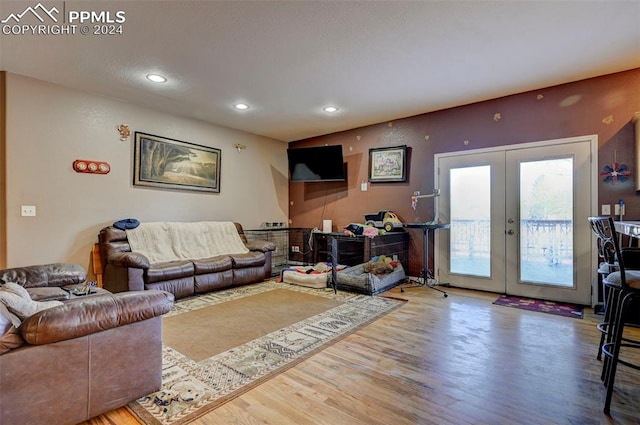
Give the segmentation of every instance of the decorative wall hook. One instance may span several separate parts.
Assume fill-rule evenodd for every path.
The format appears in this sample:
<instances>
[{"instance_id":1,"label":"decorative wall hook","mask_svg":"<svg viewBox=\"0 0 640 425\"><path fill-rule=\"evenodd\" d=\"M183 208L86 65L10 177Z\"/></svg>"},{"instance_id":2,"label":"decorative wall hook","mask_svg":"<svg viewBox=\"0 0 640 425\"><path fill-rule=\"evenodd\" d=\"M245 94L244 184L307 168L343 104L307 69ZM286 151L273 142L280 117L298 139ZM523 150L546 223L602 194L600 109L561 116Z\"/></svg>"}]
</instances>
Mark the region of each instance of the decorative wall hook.
<instances>
[{"instance_id":1,"label":"decorative wall hook","mask_svg":"<svg viewBox=\"0 0 640 425\"><path fill-rule=\"evenodd\" d=\"M240 152L246 149L246 146L242 144L237 143L232 146L236 149L237 149L238 152Z\"/></svg>"},{"instance_id":2,"label":"decorative wall hook","mask_svg":"<svg viewBox=\"0 0 640 425\"><path fill-rule=\"evenodd\" d=\"M104 174L108 174L110 171L110 165L106 162L101 161L85 160L81 160L79 159L74 161L73 168L76 172L81 173Z\"/></svg>"},{"instance_id":3,"label":"decorative wall hook","mask_svg":"<svg viewBox=\"0 0 640 425\"><path fill-rule=\"evenodd\" d=\"M120 135L120 140L124 142L128 140L130 136L131 132L129 128L128 124L121 124L116 128Z\"/></svg>"}]
</instances>

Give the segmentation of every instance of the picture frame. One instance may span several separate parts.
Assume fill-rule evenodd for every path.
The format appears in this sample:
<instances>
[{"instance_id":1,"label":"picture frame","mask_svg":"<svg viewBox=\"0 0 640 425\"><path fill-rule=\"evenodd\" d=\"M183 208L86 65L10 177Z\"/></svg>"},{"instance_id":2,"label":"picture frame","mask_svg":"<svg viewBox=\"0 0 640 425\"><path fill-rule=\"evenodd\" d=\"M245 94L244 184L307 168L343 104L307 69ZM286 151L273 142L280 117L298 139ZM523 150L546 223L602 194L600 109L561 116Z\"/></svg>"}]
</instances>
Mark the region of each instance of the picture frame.
<instances>
[{"instance_id":1,"label":"picture frame","mask_svg":"<svg viewBox=\"0 0 640 425\"><path fill-rule=\"evenodd\" d=\"M406 159L407 145L381 148L375 148L369 149L369 182L373 183L394 182L405 182L407 178L407 166Z\"/></svg>"},{"instance_id":2,"label":"picture frame","mask_svg":"<svg viewBox=\"0 0 640 425\"><path fill-rule=\"evenodd\" d=\"M135 131L134 164L134 186L143 186L170 189L220 193L221 150L219 149Z\"/></svg>"}]
</instances>

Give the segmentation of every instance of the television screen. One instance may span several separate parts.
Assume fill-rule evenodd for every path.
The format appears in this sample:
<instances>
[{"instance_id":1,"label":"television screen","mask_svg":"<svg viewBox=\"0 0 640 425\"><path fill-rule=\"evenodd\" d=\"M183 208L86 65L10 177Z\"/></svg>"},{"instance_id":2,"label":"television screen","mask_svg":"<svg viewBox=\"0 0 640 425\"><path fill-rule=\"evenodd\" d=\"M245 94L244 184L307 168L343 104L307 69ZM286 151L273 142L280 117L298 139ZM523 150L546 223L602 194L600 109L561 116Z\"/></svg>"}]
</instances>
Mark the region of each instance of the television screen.
<instances>
[{"instance_id":1,"label":"television screen","mask_svg":"<svg viewBox=\"0 0 640 425\"><path fill-rule=\"evenodd\" d=\"M330 146L287 149L288 161L290 176L290 180L294 182L342 181L346 180L342 150L342 145L334 145Z\"/></svg>"}]
</instances>

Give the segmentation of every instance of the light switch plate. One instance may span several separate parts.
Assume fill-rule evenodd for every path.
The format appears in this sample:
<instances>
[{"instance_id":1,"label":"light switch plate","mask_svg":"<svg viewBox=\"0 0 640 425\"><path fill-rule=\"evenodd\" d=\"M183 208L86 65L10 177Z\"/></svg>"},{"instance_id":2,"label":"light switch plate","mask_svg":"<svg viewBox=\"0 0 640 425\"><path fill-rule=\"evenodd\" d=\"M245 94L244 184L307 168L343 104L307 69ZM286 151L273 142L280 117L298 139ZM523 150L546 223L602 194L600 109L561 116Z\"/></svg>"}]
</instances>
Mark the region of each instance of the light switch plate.
<instances>
[{"instance_id":1,"label":"light switch plate","mask_svg":"<svg viewBox=\"0 0 640 425\"><path fill-rule=\"evenodd\" d=\"M611 206L608 204L603 204L601 207L601 215L611 215Z\"/></svg>"}]
</instances>

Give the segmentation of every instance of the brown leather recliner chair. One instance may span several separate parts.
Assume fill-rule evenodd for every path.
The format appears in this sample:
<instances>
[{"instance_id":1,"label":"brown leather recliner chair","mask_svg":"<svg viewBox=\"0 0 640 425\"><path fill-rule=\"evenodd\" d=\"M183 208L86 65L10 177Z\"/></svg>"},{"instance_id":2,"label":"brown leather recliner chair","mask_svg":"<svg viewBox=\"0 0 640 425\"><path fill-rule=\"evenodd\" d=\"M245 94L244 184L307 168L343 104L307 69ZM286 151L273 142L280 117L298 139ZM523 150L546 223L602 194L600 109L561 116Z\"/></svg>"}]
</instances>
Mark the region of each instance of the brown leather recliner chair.
<instances>
[{"instance_id":1,"label":"brown leather recliner chair","mask_svg":"<svg viewBox=\"0 0 640 425\"><path fill-rule=\"evenodd\" d=\"M4 425L45 424L75 424L122 406L138 398L160 389L162 374L162 315L170 310L174 301L173 295L163 291L146 291L117 294L105 293L75 298L20 320L0 302L0 423ZM69 283L75 284L82 269L75 265L57 264L5 270L0 270L0 285L8 281L13 281L27 288L48 283L62 286Z\"/></svg>"}]
</instances>

